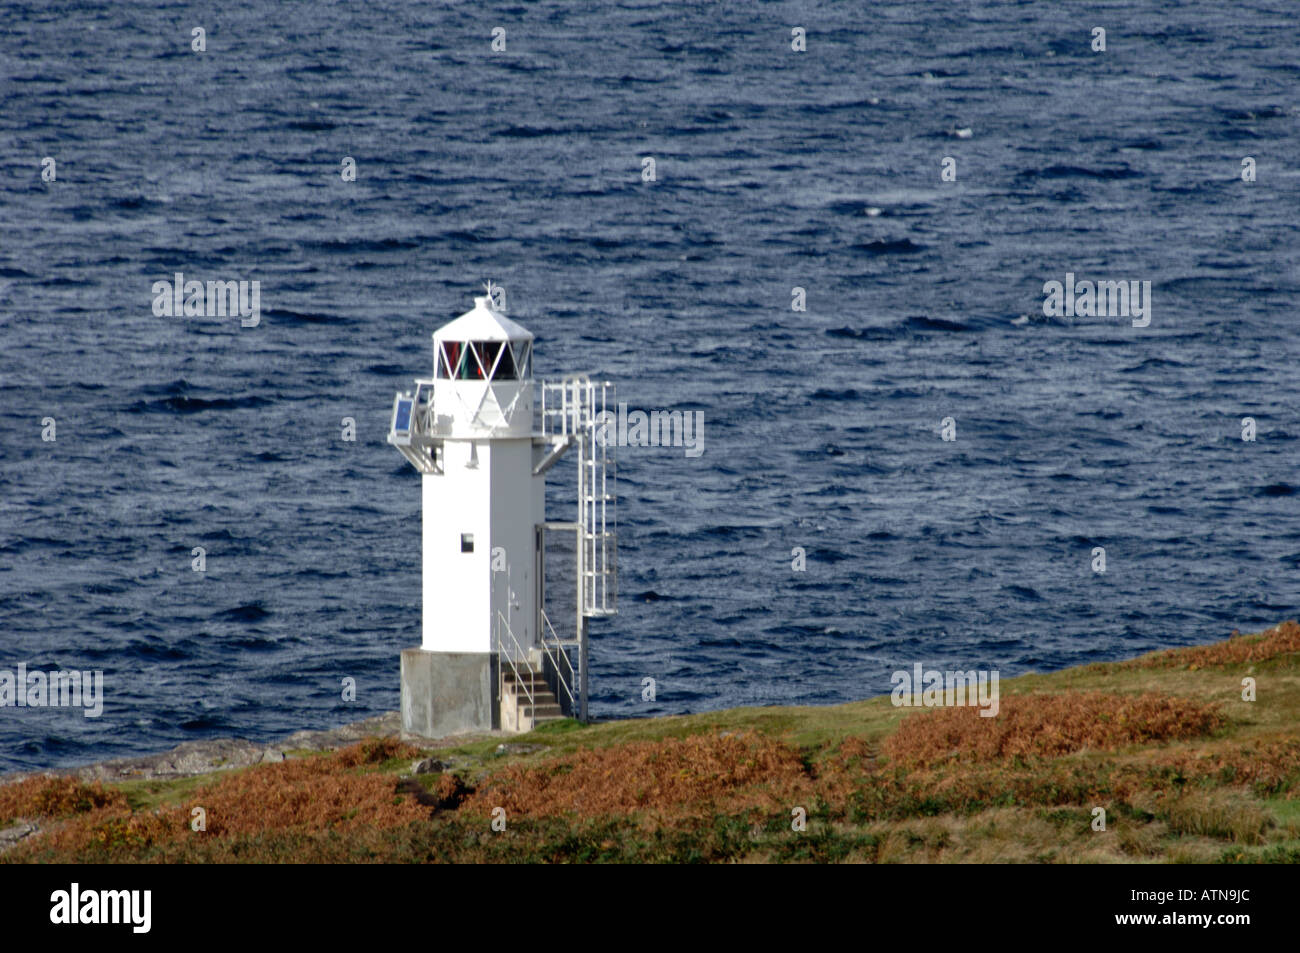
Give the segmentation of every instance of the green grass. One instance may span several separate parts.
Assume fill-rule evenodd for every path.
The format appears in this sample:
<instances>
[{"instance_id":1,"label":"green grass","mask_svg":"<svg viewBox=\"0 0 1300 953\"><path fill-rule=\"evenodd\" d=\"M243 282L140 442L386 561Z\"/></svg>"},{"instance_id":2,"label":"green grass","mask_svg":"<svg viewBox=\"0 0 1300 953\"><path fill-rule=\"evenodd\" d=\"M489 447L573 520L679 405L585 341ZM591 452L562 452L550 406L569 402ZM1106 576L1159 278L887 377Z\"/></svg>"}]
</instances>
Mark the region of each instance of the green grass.
<instances>
[{"instance_id":1,"label":"green grass","mask_svg":"<svg viewBox=\"0 0 1300 953\"><path fill-rule=\"evenodd\" d=\"M757 809L722 796L705 809L680 806L608 816L515 816L501 833L468 809L430 811L428 818L382 830L270 830L238 837L192 836L141 844L124 837L61 854L34 837L0 861L265 862L756 862L1297 863L1300 854L1300 761L1270 765L1259 751L1300 750L1300 653L1287 651L1261 661L1227 664L1179 663L1148 667L1140 661L1098 664L1001 681L1001 697L1098 692L1126 695L1157 693L1219 704L1223 728L1190 740L969 765L959 759L916 770L892 763L878 753L903 718L926 715L893 707L887 696L827 707L756 707L586 725L570 720L547 723L531 733L424 749L420 755L451 762L454 773L472 789L507 770L582 758L591 750L742 733L777 740L797 753L809 777L806 830L793 831L788 807ZM125 781L115 785L136 813L186 806L215 776ZM855 774L832 784L845 739L855 739L869 755L851 763ZM398 780L409 773L413 757L395 757L363 770ZM1241 682L1247 676L1257 679L1257 701L1242 701ZM1091 827L1095 807L1106 809L1106 831ZM537 751L498 752L500 744L538 747ZM417 779L427 791L437 788L438 774ZM285 752L288 757L332 757L318 752Z\"/></svg>"}]
</instances>

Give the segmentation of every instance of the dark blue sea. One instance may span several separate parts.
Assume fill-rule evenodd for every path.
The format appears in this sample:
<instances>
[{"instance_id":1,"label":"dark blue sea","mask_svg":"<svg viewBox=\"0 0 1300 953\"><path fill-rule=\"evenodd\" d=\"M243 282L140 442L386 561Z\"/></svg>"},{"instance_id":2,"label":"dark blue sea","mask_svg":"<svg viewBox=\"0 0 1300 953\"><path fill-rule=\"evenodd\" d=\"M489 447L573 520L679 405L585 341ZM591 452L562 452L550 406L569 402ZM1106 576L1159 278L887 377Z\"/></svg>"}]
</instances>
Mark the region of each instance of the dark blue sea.
<instances>
[{"instance_id":1,"label":"dark blue sea","mask_svg":"<svg viewBox=\"0 0 1300 953\"><path fill-rule=\"evenodd\" d=\"M420 642L420 478L385 441L394 392L431 371L430 332L468 308L488 278L507 288L509 314L537 335L536 373L609 378L631 409L702 411L706 452L633 446L619 450L620 615L592 624L592 715L606 719L751 705L830 704L889 691L891 672L921 661L1018 675L1218 639L1297 615L1299 570L1300 20L1295 2L1013 2L464 4L381 2L5 3L0 22L0 668L103 670L105 711L0 708L0 771L66 766L229 734L258 740L357 720L398 706L398 652ZM174 275L260 281L262 319L154 316L152 284ZM1120 316L1043 316L1044 283L1077 279L1150 281L1150 326ZM555 480L551 518L572 519L572 486ZM642 702L643 678L657 679L657 701ZM341 439L342 418L356 419L356 442ZM206 572L192 571L193 548L206 549Z\"/></svg>"}]
</instances>

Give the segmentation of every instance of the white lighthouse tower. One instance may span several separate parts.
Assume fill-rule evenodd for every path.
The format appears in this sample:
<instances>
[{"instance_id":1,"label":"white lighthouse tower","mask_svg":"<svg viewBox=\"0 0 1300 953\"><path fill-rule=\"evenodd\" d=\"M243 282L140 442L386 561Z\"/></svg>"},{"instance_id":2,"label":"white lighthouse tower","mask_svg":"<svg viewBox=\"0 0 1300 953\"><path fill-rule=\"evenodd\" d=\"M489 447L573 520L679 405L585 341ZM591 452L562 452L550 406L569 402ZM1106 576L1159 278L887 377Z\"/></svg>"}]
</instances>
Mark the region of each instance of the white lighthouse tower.
<instances>
[{"instance_id":1,"label":"white lighthouse tower","mask_svg":"<svg viewBox=\"0 0 1300 953\"><path fill-rule=\"evenodd\" d=\"M532 380L533 334L504 315L489 283L487 296L475 298L474 308L433 333L433 379L417 379L414 391L396 396L388 439L422 475L422 637L420 649L403 650L401 661L402 730L415 736L434 737L485 729L529 730L547 717L586 717L586 619L616 612L616 544L611 450L601 436L613 386L574 376L555 383ZM576 558L573 623L556 627L546 613L545 564L547 534L573 533ZM545 521L545 475L570 448L577 448L578 519L569 523Z\"/></svg>"}]
</instances>

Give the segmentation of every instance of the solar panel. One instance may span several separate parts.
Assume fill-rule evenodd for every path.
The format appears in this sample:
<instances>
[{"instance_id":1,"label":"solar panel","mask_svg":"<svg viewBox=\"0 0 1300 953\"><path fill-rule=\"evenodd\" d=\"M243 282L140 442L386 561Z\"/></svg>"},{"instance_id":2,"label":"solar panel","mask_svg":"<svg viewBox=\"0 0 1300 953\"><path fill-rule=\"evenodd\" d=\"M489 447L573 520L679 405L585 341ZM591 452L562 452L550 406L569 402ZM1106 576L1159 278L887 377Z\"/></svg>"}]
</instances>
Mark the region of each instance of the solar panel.
<instances>
[{"instance_id":1,"label":"solar panel","mask_svg":"<svg viewBox=\"0 0 1300 953\"><path fill-rule=\"evenodd\" d=\"M397 403L397 408L394 426L394 430L399 433L404 434L409 433L410 429L410 424L413 407L413 400L407 399L400 399Z\"/></svg>"}]
</instances>

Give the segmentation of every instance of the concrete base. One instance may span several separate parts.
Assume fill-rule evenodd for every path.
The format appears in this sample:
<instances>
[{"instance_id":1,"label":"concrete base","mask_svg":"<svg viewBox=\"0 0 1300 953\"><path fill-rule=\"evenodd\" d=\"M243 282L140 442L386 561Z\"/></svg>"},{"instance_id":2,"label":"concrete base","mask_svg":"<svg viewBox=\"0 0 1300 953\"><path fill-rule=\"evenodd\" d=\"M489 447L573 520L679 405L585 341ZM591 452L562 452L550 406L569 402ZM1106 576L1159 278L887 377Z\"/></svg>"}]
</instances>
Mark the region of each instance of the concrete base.
<instances>
[{"instance_id":1,"label":"concrete base","mask_svg":"<svg viewBox=\"0 0 1300 953\"><path fill-rule=\"evenodd\" d=\"M497 657L495 653L454 653L409 649L401 652L401 717L403 733L428 738L442 738L450 735L500 729L497 677Z\"/></svg>"}]
</instances>

